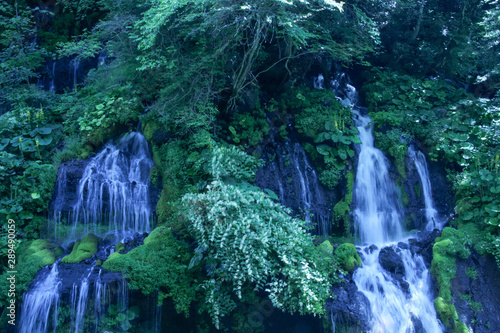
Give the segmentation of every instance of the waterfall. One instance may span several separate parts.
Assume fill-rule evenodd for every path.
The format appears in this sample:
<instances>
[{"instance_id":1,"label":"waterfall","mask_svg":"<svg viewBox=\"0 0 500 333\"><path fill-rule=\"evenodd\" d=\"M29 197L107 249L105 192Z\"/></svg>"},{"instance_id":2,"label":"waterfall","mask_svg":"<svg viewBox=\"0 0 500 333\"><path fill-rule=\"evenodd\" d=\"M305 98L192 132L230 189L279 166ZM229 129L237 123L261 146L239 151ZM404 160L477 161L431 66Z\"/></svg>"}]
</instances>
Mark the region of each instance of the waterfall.
<instances>
[{"instance_id":1,"label":"waterfall","mask_svg":"<svg viewBox=\"0 0 500 333\"><path fill-rule=\"evenodd\" d=\"M415 152L413 146L410 146L408 150L408 154L413 160L420 178L425 205L425 212L427 224L426 225L426 230L431 231L437 228L441 229L441 224L438 215L437 211L434 206L434 203L432 197L432 191L430 179L426 161L425 157L423 153L419 151Z\"/></svg>"},{"instance_id":2,"label":"waterfall","mask_svg":"<svg viewBox=\"0 0 500 333\"><path fill-rule=\"evenodd\" d=\"M86 308L87 304L89 288L89 277L93 269L93 266L88 276L83 279L80 284L80 288L78 288L76 283L73 284L73 288L71 297L72 303L72 309L75 313L74 324L74 332L76 333L80 332L80 327L83 322ZM76 296L78 292L78 297Z\"/></svg>"},{"instance_id":3,"label":"waterfall","mask_svg":"<svg viewBox=\"0 0 500 333\"><path fill-rule=\"evenodd\" d=\"M123 137L117 145L109 143L94 157L88 162L76 187L76 197L71 207L67 210L67 214L62 214L70 199L66 189L69 186L66 167L61 166L56 186L56 190L53 202L54 233L56 238L73 240L89 233L103 236L112 233L117 241L138 232L149 232L151 228L152 213L150 199L149 171L153 164L147 142L142 134L133 132ZM69 236L59 234L59 230L64 223L63 215L67 217L67 223L71 229Z\"/></svg>"},{"instance_id":4,"label":"waterfall","mask_svg":"<svg viewBox=\"0 0 500 333\"><path fill-rule=\"evenodd\" d=\"M324 76L321 74L318 75L318 76L314 78L313 83L314 88L317 89L324 89Z\"/></svg>"},{"instance_id":5,"label":"waterfall","mask_svg":"<svg viewBox=\"0 0 500 333\"><path fill-rule=\"evenodd\" d=\"M345 106L351 106L355 123L359 131L359 137L362 143L356 147L359 157L354 188L354 207L353 212L361 257L363 266L355 271L353 279L357 287L369 300L372 314L371 332L414 332L419 327L427 332L442 332L442 326L437 319L432 299L430 274L421 256L411 253L409 246L405 241L401 224L402 207L395 184L390 177L388 160L379 149L375 148L371 120L357 104L357 93L354 87L350 85L345 74L339 74L332 83L335 93ZM397 266L392 272L387 266L382 264L387 254L398 261Z\"/></svg>"},{"instance_id":6,"label":"waterfall","mask_svg":"<svg viewBox=\"0 0 500 333\"><path fill-rule=\"evenodd\" d=\"M380 243L401 238L402 230L400 222L401 210L398 200L397 192L394 184L390 178L388 168L388 161L381 151L375 148L372 133L371 119L367 116L363 116L359 111L353 109L355 124L359 131L359 137L362 143L358 146L359 156L355 185L353 194L355 198L356 206L354 210L354 215L355 225L358 231L360 237L361 243Z\"/></svg>"},{"instance_id":7,"label":"waterfall","mask_svg":"<svg viewBox=\"0 0 500 333\"><path fill-rule=\"evenodd\" d=\"M60 293L61 281L59 280L58 273L57 263L55 263L47 276L42 280L36 283L34 287L24 294L23 299L21 312L20 331L22 333L42 333L47 332L50 327L53 327L54 331L57 325L57 312Z\"/></svg>"},{"instance_id":8,"label":"waterfall","mask_svg":"<svg viewBox=\"0 0 500 333\"><path fill-rule=\"evenodd\" d=\"M67 162L62 164L59 171L51 207L54 225L49 228L54 237L68 244L72 241L91 233L104 237L96 256L102 261L119 240L125 242L138 233L149 232L152 227L152 208L149 175L150 169L153 164L147 142L142 134L133 132L123 136L116 144L108 143L102 150L89 160ZM129 309L129 291L127 281L118 273L104 272L96 269L96 261L73 264L60 264L61 271L58 275L56 263L48 276L36 275L35 280L42 281L24 295L21 314L22 322L22 332L36 332L45 333L52 329L59 331L57 319L58 306L64 303L68 306L69 316L60 315L59 321L72 332L77 333L90 330L98 333L105 324L104 316L121 314L122 319ZM108 313L111 305L115 307L114 313ZM122 324L126 326L131 324L126 320Z\"/></svg>"}]
</instances>

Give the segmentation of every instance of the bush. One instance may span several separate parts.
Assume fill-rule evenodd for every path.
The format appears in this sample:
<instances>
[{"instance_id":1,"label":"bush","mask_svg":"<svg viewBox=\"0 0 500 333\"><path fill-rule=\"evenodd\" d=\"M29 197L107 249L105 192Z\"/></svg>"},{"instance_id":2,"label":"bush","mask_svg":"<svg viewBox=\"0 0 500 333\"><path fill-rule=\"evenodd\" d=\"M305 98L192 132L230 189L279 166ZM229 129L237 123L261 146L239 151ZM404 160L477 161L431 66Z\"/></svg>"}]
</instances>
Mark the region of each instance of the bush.
<instances>
[{"instance_id":1,"label":"bush","mask_svg":"<svg viewBox=\"0 0 500 333\"><path fill-rule=\"evenodd\" d=\"M243 287L250 285L256 289L265 291L275 307L290 312L319 314L324 312L324 302L330 295L330 287L333 279L331 274L336 268L329 264L322 266L325 262L319 249L314 246L311 235L306 231L305 222L290 217L281 205L277 204L259 189L250 185L245 181L254 177L256 162L249 156L233 147L227 148L213 146L210 170L214 179L203 194L185 194L182 199L182 218L186 219L189 231L198 245L191 266L201 264L207 265L208 276L201 285L205 300L209 305L209 312L216 326L220 327L220 318L230 313L237 306L234 297L241 299ZM226 184L223 179L230 180L231 184Z\"/></svg>"}]
</instances>

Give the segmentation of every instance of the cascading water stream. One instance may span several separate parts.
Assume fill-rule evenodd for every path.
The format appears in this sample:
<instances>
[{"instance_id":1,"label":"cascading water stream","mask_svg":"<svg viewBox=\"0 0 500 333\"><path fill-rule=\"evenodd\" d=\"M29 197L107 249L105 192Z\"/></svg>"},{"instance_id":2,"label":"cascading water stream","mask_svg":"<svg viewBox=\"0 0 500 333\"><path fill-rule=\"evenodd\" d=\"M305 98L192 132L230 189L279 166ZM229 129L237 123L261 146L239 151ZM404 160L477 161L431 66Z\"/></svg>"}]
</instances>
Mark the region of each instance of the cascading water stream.
<instances>
[{"instance_id":1,"label":"cascading water stream","mask_svg":"<svg viewBox=\"0 0 500 333\"><path fill-rule=\"evenodd\" d=\"M425 157L423 153L419 151L417 153L411 145L408 150L408 154L413 160L420 178L425 205L425 211L427 224L426 225L426 230L431 231L437 228L441 229L442 226L439 219L437 211L434 206L434 203L432 197L432 189L429 174Z\"/></svg>"},{"instance_id":2,"label":"cascading water stream","mask_svg":"<svg viewBox=\"0 0 500 333\"><path fill-rule=\"evenodd\" d=\"M74 324L74 332L78 333L83 322L86 308L87 304L89 288L89 277L92 272L94 267L92 267L88 275L81 281L79 289L77 283L73 283L72 297L71 295L72 303L72 309L75 313Z\"/></svg>"},{"instance_id":3,"label":"cascading water stream","mask_svg":"<svg viewBox=\"0 0 500 333\"><path fill-rule=\"evenodd\" d=\"M359 137L362 142L357 148L359 158L354 188L355 207L353 212L358 240L360 246L363 265L354 272L353 279L358 289L369 299L371 310L371 332L399 332L404 333L415 332L418 326L427 332L442 332L442 327L437 319L429 287L431 283L429 273L421 256L411 253L408 244L404 243L403 230L401 223L402 208L396 187L389 174L389 163L381 151L374 147L371 120L357 105L356 90L349 83L345 74L339 74L332 85L343 104L352 108L355 123L359 131ZM389 272L382 267L380 257L381 251L394 253L400 260L399 271ZM399 275L399 280L394 276Z\"/></svg>"},{"instance_id":4,"label":"cascading water stream","mask_svg":"<svg viewBox=\"0 0 500 333\"><path fill-rule=\"evenodd\" d=\"M58 265L56 262L44 280L42 280L23 296L22 311L21 309L20 333L42 333L47 332L49 328L55 329L57 325L57 313L60 294L61 281L58 276Z\"/></svg>"},{"instance_id":5,"label":"cascading water stream","mask_svg":"<svg viewBox=\"0 0 500 333\"><path fill-rule=\"evenodd\" d=\"M117 241L136 233L149 232L151 228L152 213L150 199L149 172L153 164L147 143L143 135L139 133L130 133L122 138L117 145L109 144L87 164L77 187L75 202L65 215L62 211L68 200L68 194L65 190L68 182L65 168L62 166L58 176L57 189L54 201L53 219L55 223L53 229L56 238L63 240L73 240L90 233L102 236L110 233L114 234ZM63 224L68 224L71 228L69 235L61 235L59 230ZM67 222L62 221L67 217Z\"/></svg>"}]
</instances>

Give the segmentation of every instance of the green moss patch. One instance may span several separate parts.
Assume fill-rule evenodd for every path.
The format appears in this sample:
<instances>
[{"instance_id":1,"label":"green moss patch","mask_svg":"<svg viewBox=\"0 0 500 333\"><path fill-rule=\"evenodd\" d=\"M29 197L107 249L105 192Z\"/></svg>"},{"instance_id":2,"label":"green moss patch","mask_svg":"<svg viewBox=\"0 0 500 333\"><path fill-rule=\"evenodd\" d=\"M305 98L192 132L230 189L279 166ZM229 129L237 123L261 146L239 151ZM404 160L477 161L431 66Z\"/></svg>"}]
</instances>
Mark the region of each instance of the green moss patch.
<instances>
[{"instance_id":1,"label":"green moss patch","mask_svg":"<svg viewBox=\"0 0 500 333\"><path fill-rule=\"evenodd\" d=\"M326 240L318 246L319 249L322 254L327 257L332 257L333 259L333 249L334 251L332 244L327 240Z\"/></svg>"},{"instance_id":2,"label":"green moss patch","mask_svg":"<svg viewBox=\"0 0 500 333\"><path fill-rule=\"evenodd\" d=\"M39 270L43 267L54 263L58 255L60 255L62 249L55 244L48 240L39 239L29 242L25 242L17 249L16 276L16 297L20 298L23 292L27 290L27 288ZM0 305L6 305L8 291L9 289L8 273L5 273L0 276Z\"/></svg>"},{"instance_id":3,"label":"green moss patch","mask_svg":"<svg viewBox=\"0 0 500 333\"><path fill-rule=\"evenodd\" d=\"M362 267L362 262L354 244L348 243L343 244L339 245L335 251L335 257L337 261L346 271L351 272L357 267Z\"/></svg>"},{"instance_id":4,"label":"green moss patch","mask_svg":"<svg viewBox=\"0 0 500 333\"><path fill-rule=\"evenodd\" d=\"M116 251L103 263L102 267L109 270L122 272L129 281L130 288L136 290L140 290L147 295L156 290L160 290L160 303L163 298L172 297L177 312L188 314L190 304L193 300L195 296L195 287L191 285L195 280L192 272L187 269L193 254L189 246L175 237L170 229L163 227L158 227L144 240L144 244L133 249L125 254L120 254Z\"/></svg>"},{"instance_id":5,"label":"green moss patch","mask_svg":"<svg viewBox=\"0 0 500 333\"><path fill-rule=\"evenodd\" d=\"M453 228L448 227L442 230L441 237L436 238L436 241L433 247L433 258L431 266L431 272L438 282L439 293L439 297L435 299L434 305L441 320L447 328L453 328L453 332L468 332L467 328L459 319L455 307L452 303L451 290L451 280L456 277L456 256L459 255L462 259L466 259L470 255L470 251L466 246L468 242L468 238L464 232Z\"/></svg>"},{"instance_id":6,"label":"green moss patch","mask_svg":"<svg viewBox=\"0 0 500 333\"><path fill-rule=\"evenodd\" d=\"M62 261L64 263L76 263L92 257L97 251L100 239L96 235L90 234L77 241L74 245L71 253L63 258Z\"/></svg>"}]
</instances>

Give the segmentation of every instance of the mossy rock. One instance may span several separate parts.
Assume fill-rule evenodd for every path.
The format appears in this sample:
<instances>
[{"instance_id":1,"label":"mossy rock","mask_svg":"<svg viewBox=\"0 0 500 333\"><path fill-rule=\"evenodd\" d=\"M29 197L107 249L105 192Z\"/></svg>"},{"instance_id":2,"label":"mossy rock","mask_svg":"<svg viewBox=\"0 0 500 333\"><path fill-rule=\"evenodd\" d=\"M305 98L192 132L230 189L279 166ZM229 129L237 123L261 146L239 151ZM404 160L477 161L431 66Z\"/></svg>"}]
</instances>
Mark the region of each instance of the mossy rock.
<instances>
[{"instance_id":1,"label":"mossy rock","mask_svg":"<svg viewBox=\"0 0 500 333\"><path fill-rule=\"evenodd\" d=\"M354 244L348 243L340 244L335 251L335 257L337 261L346 271L351 272L356 268L362 266L362 262Z\"/></svg>"},{"instance_id":2,"label":"mossy rock","mask_svg":"<svg viewBox=\"0 0 500 333\"><path fill-rule=\"evenodd\" d=\"M121 254L118 252L112 252L114 253L110 254L105 262L105 263L109 261L107 260L112 260L120 256Z\"/></svg>"},{"instance_id":3,"label":"mossy rock","mask_svg":"<svg viewBox=\"0 0 500 333\"><path fill-rule=\"evenodd\" d=\"M77 263L92 257L97 251L100 239L96 235L90 234L79 240L74 244L72 252L68 256L63 257L62 262L65 263Z\"/></svg>"},{"instance_id":4,"label":"mossy rock","mask_svg":"<svg viewBox=\"0 0 500 333\"><path fill-rule=\"evenodd\" d=\"M151 141L155 132L156 131L160 129L161 129L159 122L151 120L151 121L144 122L142 128L142 132L145 138L148 142L152 142Z\"/></svg>"},{"instance_id":5,"label":"mossy rock","mask_svg":"<svg viewBox=\"0 0 500 333\"><path fill-rule=\"evenodd\" d=\"M120 242L121 243L117 243L115 246L114 252L121 253L119 252L125 249L125 245L124 244Z\"/></svg>"},{"instance_id":6,"label":"mossy rock","mask_svg":"<svg viewBox=\"0 0 500 333\"><path fill-rule=\"evenodd\" d=\"M59 257L64 255L65 251L64 250L61 246L59 246L54 249L54 253L55 257Z\"/></svg>"},{"instance_id":7,"label":"mossy rock","mask_svg":"<svg viewBox=\"0 0 500 333\"><path fill-rule=\"evenodd\" d=\"M153 230L149 236L144 240L144 244L137 247L124 254L119 254L117 251L110 255L106 261L101 266L108 270L122 272L129 281L129 288L136 290L140 290L147 295L161 288L166 291L166 295L173 298L174 304L176 309L179 313L183 312L187 314L189 310L190 304L194 299L195 295L195 288L192 284L195 278L196 272L188 270L189 263L194 254L191 247L183 241L178 240L170 229L164 226L160 226Z\"/></svg>"},{"instance_id":8,"label":"mossy rock","mask_svg":"<svg viewBox=\"0 0 500 333\"><path fill-rule=\"evenodd\" d=\"M441 321L442 321L446 328L451 329L453 333L470 333L470 332L466 325L460 321L458 314L454 305L445 301L442 297L437 297L434 302L435 309Z\"/></svg>"},{"instance_id":9,"label":"mossy rock","mask_svg":"<svg viewBox=\"0 0 500 333\"><path fill-rule=\"evenodd\" d=\"M453 324L454 321L458 319L458 315L456 311L456 309L454 305L445 301L442 297L437 297L434 302L434 305L437 313L440 319L447 328L451 328Z\"/></svg>"},{"instance_id":10,"label":"mossy rock","mask_svg":"<svg viewBox=\"0 0 500 333\"><path fill-rule=\"evenodd\" d=\"M58 247L51 240L39 239L34 241L24 242L19 246L17 253L17 258L16 269L18 273L16 275L16 296L21 297L24 291L26 291L29 285L37 273L42 267L53 264L56 260L56 256L55 252L59 252ZM9 282L6 278L8 277L8 273L5 272L0 278L0 306L7 304L7 291L9 287Z\"/></svg>"},{"instance_id":11,"label":"mossy rock","mask_svg":"<svg viewBox=\"0 0 500 333\"><path fill-rule=\"evenodd\" d=\"M43 239L39 239L31 242L25 251L21 251L20 257L34 257L38 258L41 265L41 267L55 263L56 256L54 252L55 246L51 241Z\"/></svg>"},{"instance_id":12,"label":"mossy rock","mask_svg":"<svg viewBox=\"0 0 500 333\"><path fill-rule=\"evenodd\" d=\"M326 240L318 246L319 251L325 256L334 258L333 257L333 251L334 249L330 241Z\"/></svg>"}]
</instances>

